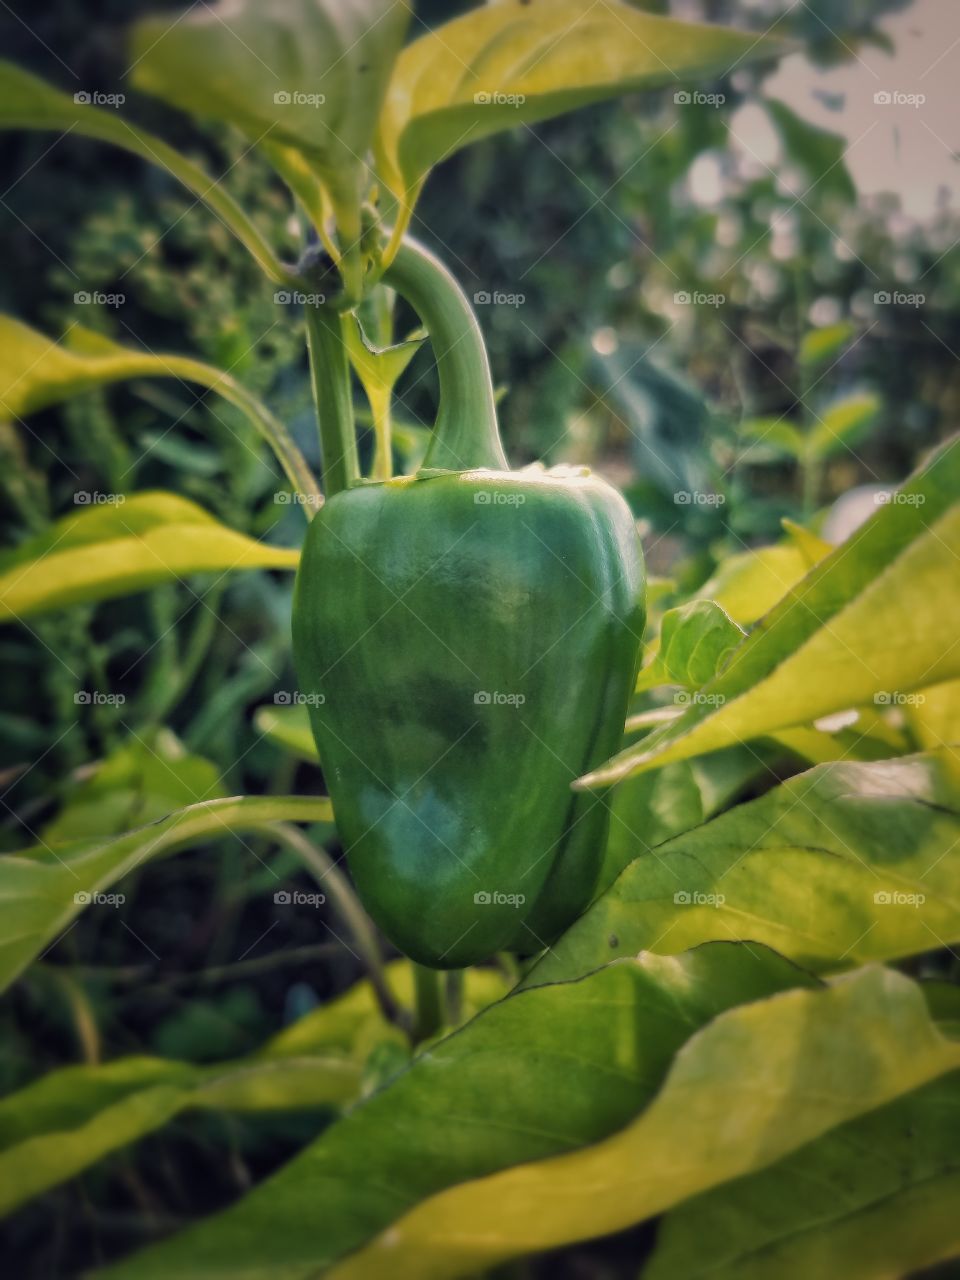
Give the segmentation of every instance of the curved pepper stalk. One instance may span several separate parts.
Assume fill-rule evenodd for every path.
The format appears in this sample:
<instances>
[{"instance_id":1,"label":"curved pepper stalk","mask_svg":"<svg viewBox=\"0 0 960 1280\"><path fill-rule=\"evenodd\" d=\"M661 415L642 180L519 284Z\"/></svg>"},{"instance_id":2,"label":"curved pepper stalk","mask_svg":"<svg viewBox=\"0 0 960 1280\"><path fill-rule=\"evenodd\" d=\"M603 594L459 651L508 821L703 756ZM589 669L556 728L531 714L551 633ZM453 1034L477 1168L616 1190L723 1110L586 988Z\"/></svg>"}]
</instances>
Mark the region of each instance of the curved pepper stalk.
<instances>
[{"instance_id":1,"label":"curved pepper stalk","mask_svg":"<svg viewBox=\"0 0 960 1280\"><path fill-rule=\"evenodd\" d=\"M637 667L644 620L642 555L632 515L618 492L584 468L508 470L500 444L488 362L475 318L452 278L426 250L406 243L390 268L389 282L417 308L436 346L441 403L430 451L419 475L359 484L330 498L310 525L298 574L294 606L294 652L341 838L360 897L376 922L400 949L424 966L459 968L505 949L531 954L550 944L588 904L597 887L609 815L603 795L571 791L572 782L618 749Z\"/></svg>"}]
</instances>

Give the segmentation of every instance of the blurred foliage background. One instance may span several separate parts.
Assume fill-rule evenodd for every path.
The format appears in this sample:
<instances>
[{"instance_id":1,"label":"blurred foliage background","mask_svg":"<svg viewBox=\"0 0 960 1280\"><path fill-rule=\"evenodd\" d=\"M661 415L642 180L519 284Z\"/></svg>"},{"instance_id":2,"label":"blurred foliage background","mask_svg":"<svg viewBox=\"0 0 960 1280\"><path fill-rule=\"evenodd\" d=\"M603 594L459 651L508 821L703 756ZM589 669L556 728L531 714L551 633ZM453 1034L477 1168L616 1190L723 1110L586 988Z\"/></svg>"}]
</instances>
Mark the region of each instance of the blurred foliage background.
<instances>
[{"instance_id":1,"label":"blurred foliage background","mask_svg":"<svg viewBox=\"0 0 960 1280\"><path fill-rule=\"evenodd\" d=\"M502 396L504 435L511 460L588 461L624 488L641 522L653 572L695 588L727 553L779 539L781 516L810 520L855 486L895 482L956 423L960 218L946 193L927 219L906 217L896 194L864 196L844 160L844 142L768 92L771 69L748 69L701 89L723 103L678 102L671 90L646 94L482 143L453 158L430 181L413 229L443 256L469 293L514 297L477 306ZM57 829L124 830L194 798L319 787L316 769L292 763L254 729L254 711L294 686L288 635L292 576L262 573L192 582L3 631L0 717L3 847L10 850ZM2 309L53 335L79 321L133 346L198 355L240 377L288 423L311 463L318 458L301 323L217 222L164 173L88 139L2 134ZM201 1061L242 1052L358 976L355 957L305 919L275 926L269 894L274 872L301 876L290 854L228 838L203 854L151 866L132 879L139 929L89 911L4 1004L0 1086L6 1091L61 1063L146 1051ZM249 426L231 407L175 381L126 384L0 428L0 532L8 547L72 507L74 492L171 488L198 501L233 527L290 546L303 536L301 510L275 501L282 478ZM322 1115L231 1119L191 1115L31 1207L7 1229L14 1275L55 1275L65 1247L84 1257L123 1248L230 1199L318 1131ZM41 9L13 0L0 17L5 56L64 87L126 92L124 30L145 0L49 0ZM665 0L640 7L793 37L810 67L852 69L870 49L892 51L884 23L910 6L902 0ZM227 131L204 131L153 101L130 94L124 111L211 167L278 246L296 253L297 218L266 164ZM429 424L434 385L429 349L418 354L399 389L398 420ZM620 1275L615 1242L544 1263L543 1275ZM760 122L777 147L771 163L738 145ZM423 0L417 22L433 24L471 6ZM79 710L75 695L90 688L122 693L125 702ZM124 294L116 309L74 304L79 290ZM110 760L110 783L91 790L93 762ZM876 300L883 294L923 294L923 305ZM844 443L811 446L824 422Z\"/></svg>"}]
</instances>

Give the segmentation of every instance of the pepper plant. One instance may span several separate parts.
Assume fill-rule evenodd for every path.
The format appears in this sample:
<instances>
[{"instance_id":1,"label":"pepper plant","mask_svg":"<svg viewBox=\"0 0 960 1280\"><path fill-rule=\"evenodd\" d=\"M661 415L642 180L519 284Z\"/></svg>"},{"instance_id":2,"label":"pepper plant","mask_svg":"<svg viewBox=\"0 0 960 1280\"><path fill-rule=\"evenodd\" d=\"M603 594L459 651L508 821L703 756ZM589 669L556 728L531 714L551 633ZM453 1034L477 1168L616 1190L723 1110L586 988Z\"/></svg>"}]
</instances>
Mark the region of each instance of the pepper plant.
<instances>
[{"instance_id":1,"label":"pepper plant","mask_svg":"<svg viewBox=\"0 0 960 1280\"><path fill-rule=\"evenodd\" d=\"M408 231L430 170L469 142L624 93L704 81L786 51L768 36L664 19L617 0L501 0L418 34L403 0L237 0L138 23L133 34L132 85L196 117L236 128L285 183L301 230L301 256L289 262L208 172L126 118L0 63L0 124L81 134L130 150L179 179L249 252L275 290L302 308L320 443L319 477L283 421L229 373L184 355L147 353L78 327L54 341L10 316L0 319L0 399L11 422L125 378L173 377L206 387L234 405L273 451L308 526L302 552L238 533L177 493L143 492L35 527L0 565L0 621L23 626L196 574L297 570L292 643L301 684L296 706L262 708L256 723L271 747L305 763L311 781L304 794L191 797L205 766L165 737L130 736L26 847L0 860L0 973L6 986L35 969L83 911L124 890L145 863L230 836L278 847L310 872L368 974L349 991L297 1018L253 1054L202 1065L168 1056L122 1058L56 1069L0 1100L0 1204L9 1213L193 1112L230 1117L323 1109L335 1118L275 1172L221 1211L97 1269L109 1277L458 1277L657 1220L656 1244L636 1238L632 1272L654 1279L898 1275L954 1255L960 1121L960 1001L953 945L960 939L960 766L954 746L960 721L960 449L948 439L839 546L794 523L782 542L739 555L690 598L663 588L647 596L638 533L623 498L584 468L510 468L500 439L494 386L480 330L454 275ZM419 467L398 475L392 416L397 383L427 338L437 365L440 403ZM169 776L127 830L107 823L114 778L128 778L139 748ZM354 377L367 398L375 445L366 476L357 444ZM825 425L801 453L808 476L836 444ZM396 298L415 311L424 330L396 333Z\"/></svg>"}]
</instances>

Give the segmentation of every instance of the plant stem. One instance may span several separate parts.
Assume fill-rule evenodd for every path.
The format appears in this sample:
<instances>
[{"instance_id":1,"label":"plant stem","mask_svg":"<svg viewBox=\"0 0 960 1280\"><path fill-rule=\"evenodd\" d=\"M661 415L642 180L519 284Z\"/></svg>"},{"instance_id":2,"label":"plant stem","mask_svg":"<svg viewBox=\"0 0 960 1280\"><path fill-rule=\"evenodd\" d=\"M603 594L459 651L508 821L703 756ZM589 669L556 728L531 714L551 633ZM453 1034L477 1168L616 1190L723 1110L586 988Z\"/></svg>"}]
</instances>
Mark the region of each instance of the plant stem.
<instances>
[{"instance_id":1,"label":"plant stem","mask_svg":"<svg viewBox=\"0 0 960 1280\"><path fill-rule=\"evenodd\" d=\"M319 884L329 893L348 928L366 969L380 1008L388 1021L408 1029L408 1019L393 995L386 977L383 960L372 924L355 895L347 879L324 850L313 845L299 828L291 824L280 822L267 825L264 830L277 838L301 859Z\"/></svg>"},{"instance_id":2,"label":"plant stem","mask_svg":"<svg viewBox=\"0 0 960 1280\"><path fill-rule=\"evenodd\" d=\"M439 971L414 963L415 1003L413 1034L414 1044L419 1043L440 1031L443 1024L443 1004L441 994L441 976Z\"/></svg>"},{"instance_id":3,"label":"plant stem","mask_svg":"<svg viewBox=\"0 0 960 1280\"><path fill-rule=\"evenodd\" d=\"M408 301L418 313L429 334L437 363L440 391L438 414L422 470L458 471L481 468L505 470L509 467L500 441L493 384L483 336L469 302L452 275L436 257L411 237L405 238L382 279Z\"/></svg>"},{"instance_id":4,"label":"plant stem","mask_svg":"<svg viewBox=\"0 0 960 1280\"><path fill-rule=\"evenodd\" d=\"M306 308L307 337L313 388L321 445L323 490L327 499L355 484L360 478L354 423L353 406L346 341L343 328L346 318L325 304Z\"/></svg>"}]
</instances>

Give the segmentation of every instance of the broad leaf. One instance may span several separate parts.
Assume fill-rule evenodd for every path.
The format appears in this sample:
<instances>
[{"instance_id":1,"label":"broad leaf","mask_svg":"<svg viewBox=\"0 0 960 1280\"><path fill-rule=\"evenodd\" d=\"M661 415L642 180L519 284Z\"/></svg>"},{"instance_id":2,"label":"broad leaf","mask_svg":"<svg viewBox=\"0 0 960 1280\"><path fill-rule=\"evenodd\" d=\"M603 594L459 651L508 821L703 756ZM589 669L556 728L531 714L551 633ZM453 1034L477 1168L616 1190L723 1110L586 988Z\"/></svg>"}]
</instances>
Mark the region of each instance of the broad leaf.
<instances>
[{"instance_id":1,"label":"broad leaf","mask_svg":"<svg viewBox=\"0 0 960 1280\"><path fill-rule=\"evenodd\" d=\"M684 23L642 12L618 0L601 0L585 5L579 0L509 0L476 8L413 41L398 58L381 117L376 145L378 172L397 196L407 203L433 166L467 144L506 129L532 123L635 89L666 85L679 87L703 77L726 75L749 59L777 56L784 46L768 38L720 27Z\"/></svg>"},{"instance_id":2,"label":"broad leaf","mask_svg":"<svg viewBox=\"0 0 960 1280\"><path fill-rule=\"evenodd\" d=\"M766 776L769 770L761 754L744 747L731 747L699 759L678 762L663 769L642 774L621 784L610 796L611 821L599 885L606 890L628 863L675 836L701 824L726 808L756 779Z\"/></svg>"},{"instance_id":3,"label":"broad leaf","mask_svg":"<svg viewBox=\"0 0 960 1280\"><path fill-rule=\"evenodd\" d=\"M191 805L162 820L114 838L93 838L50 847L42 846L0 856L0 990L6 987L38 955L66 931L73 920L90 901L148 859L242 833L261 831L265 825L279 821L304 822L331 821L332 811L328 799L293 797L237 797Z\"/></svg>"},{"instance_id":4,"label":"broad leaf","mask_svg":"<svg viewBox=\"0 0 960 1280\"><path fill-rule=\"evenodd\" d=\"M613 965L579 983L539 988L493 1005L462 1030L423 1053L392 1084L350 1112L315 1143L231 1210L104 1273L118 1278L229 1276L239 1280L289 1280L314 1276L421 1200L447 1186L528 1160L569 1151L619 1130L655 1094L678 1050L701 1025L742 1000L763 999L789 987L811 987L814 980L765 950L720 946L665 961L653 955Z\"/></svg>"},{"instance_id":5,"label":"broad leaf","mask_svg":"<svg viewBox=\"0 0 960 1280\"><path fill-rule=\"evenodd\" d=\"M670 954L712 939L759 940L813 970L830 971L870 961L898 958L960 941L960 756L946 748L937 753L874 763L828 763L791 779L760 798L738 807L636 859L533 969L526 983L570 980L611 959L645 949Z\"/></svg>"},{"instance_id":6,"label":"broad leaf","mask_svg":"<svg viewBox=\"0 0 960 1280\"><path fill-rule=\"evenodd\" d=\"M134 85L199 117L216 119L238 126L255 145L264 142L301 151L323 181L337 215L342 247L349 250L359 236L364 164L393 64L403 43L410 14L405 0L273 0L268 6L255 0L231 0L213 5L200 5L172 18L166 15L141 20L134 28Z\"/></svg>"},{"instance_id":7,"label":"broad leaf","mask_svg":"<svg viewBox=\"0 0 960 1280\"><path fill-rule=\"evenodd\" d=\"M954 589L960 546L960 436L942 446L902 489L797 584L730 656L722 673L702 690L703 700L692 704L682 716L579 781L582 786L606 785L639 771L746 740L872 701L877 694L898 695L960 676L960 593Z\"/></svg>"},{"instance_id":8,"label":"broad leaf","mask_svg":"<svg viewBox=\"0 0 960 1280\"><path fill-rule=\"evenodd\" d=\"M786 1280L790 1277L836 1276L851 1280L911 1275L960 1251L960 1074L953 1073L871 1114L846 1124L770 1168L693 1199L671 1213L660 1227L655 1254L642 1273L643 1280Z\"/></svg>"},{"instance_id":9,"label":"broad leaf","mask_svg":"<svg viewBox=\"0 0 960 1280\"><path fill-rule=\"evenodd\" d=\"M660 1089L630 1125L606 1139L564 1156L540 1160L452 1187L419 1205L365 1247L326 1273L332 1280L372 1280L387 1273L396 1280L440 1280L477 1275L507 1259L622 1230L711 1187L769 1165L849 1119L865 1113L954 1069L960 1061L960 1043L945 1039L930 1020L921 989L901 975L874 967L857 973L823 991L795 989L723 1013L692 1038L677 1055Z\"/></svg>"},{"instance_id":10,"label":"broad leaf","mask_svg":"<svg viewBox=\"0 0 960 1280\"><path fill-rule=\"evenodd\" d=\"M107 110L64 93L10 62L0 60L0 128L41 129L90 137L117 145L165 169L197 196L245 246L269 278L276 283L289 283L291 274L281 265L268 241L220 183L198 165L155 136L129 123L118 110Z\"/></svg>"},{"instance_id":11,"label":"broad leaf","mask_svg":"<svg viewBox=\"0 0 960 1280\"><path fill-rule=\"evenodd\" d=\"M259 542L227 528L196 504L175 494L159 491L140 494L126 500L118 494L110 504L96 503L96 494L77 495L82 504L76 514L65 516L40 535L22 544L13 555L0 559L0 623L82 603L102 601L201 572L226 573L240 569L271 568L295 569L300 552Z\"/></svg>"},{"instance_id":12,"label":"broad leaf","mask_svg":"<svg viewBox=\"0 0 960 1280\"><path fill-rule=\"evenodd\" d=\"M272 448L295 489L319 501L316 482L286 427L255 397L228 373L191 358L168 354L161 355L128 349L103 335L79 325L72 326L60 341L55 341L10 316L0 314L0 411L18 419L84 392L132 377L170 377L208 387L240 409ZM309 516L313 503L304 504Z\"/></svg>"},{"instance_id":13,"label":"broad leaf","mask_svg":"<svg viewBox=\"0 0 960 1280\"><path fill-rule=\"evenodd\" d=\"M714 600L740 625L746 627L771 610L807 573L809 565L797 546L790 541L743 552L726 558L719 567L716 573L697 593L697 598Z\"/></svg>"},{"instance_id":14,"label":"broad leaf","mask_svg":"<svg viewBox=\"0 0 960 1280\"><path fill-rule=\"evenodd\" d=\"M665 684L677 684L686 689L697 689L708 682L722 667L726 658L744 637L745 633L715 601L697 600L665 612L661 621L659 647L651 663L641 671L636 685L639 691Z\"/></svg>"}]
</instances>

